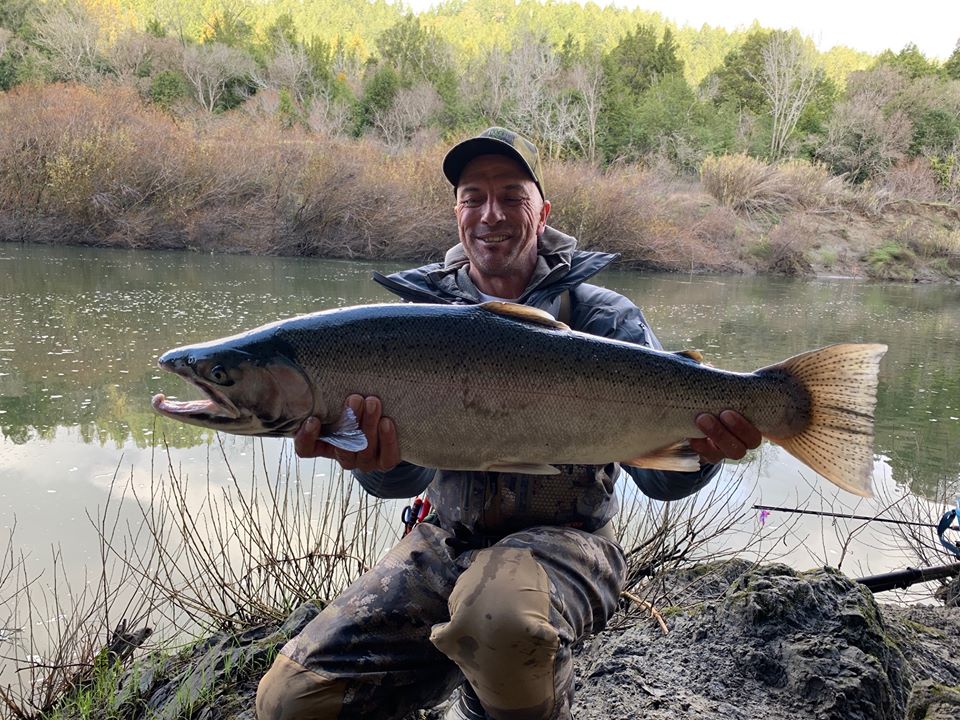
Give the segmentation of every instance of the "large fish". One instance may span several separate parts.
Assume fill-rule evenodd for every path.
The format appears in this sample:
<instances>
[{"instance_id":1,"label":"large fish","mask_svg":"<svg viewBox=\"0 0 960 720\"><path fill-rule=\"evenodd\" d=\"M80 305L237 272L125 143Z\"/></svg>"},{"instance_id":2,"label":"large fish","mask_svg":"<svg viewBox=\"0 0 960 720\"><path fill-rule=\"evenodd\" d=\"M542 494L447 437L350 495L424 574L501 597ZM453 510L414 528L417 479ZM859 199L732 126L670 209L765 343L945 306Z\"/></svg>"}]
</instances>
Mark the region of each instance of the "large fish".
<instances>
[{"instance_id":1,"label":"large fish","mask_svg":"<svg viewBox=\"0 0 960 720\"><path fill-rule=\"evenodd\" d=\"M152 406L161 414L185 422L236 434L291 437L309 415L321 418L328 442L354 451L367 444L344 400L350 393L379 396L385 414L396 422L402 459L424 467L551 474L556 464L605 464L614 460L638 466L683 470L697 469L697 458L684 439L703 436L693 422L698 413L734 409L753 422L763 434L842 489L869 496L873 463L873 422L879 362L887 346L876 344L839 344L812 351L750 373L734 373L702 365L695 353L668 353L573 331L541 310L508 303L493 302L475 305L386 304L343 308L291 318L224 339L170 350L158 362L200 388L208 399L180 403L156 394Z\"/></svg>"}]
</instances>

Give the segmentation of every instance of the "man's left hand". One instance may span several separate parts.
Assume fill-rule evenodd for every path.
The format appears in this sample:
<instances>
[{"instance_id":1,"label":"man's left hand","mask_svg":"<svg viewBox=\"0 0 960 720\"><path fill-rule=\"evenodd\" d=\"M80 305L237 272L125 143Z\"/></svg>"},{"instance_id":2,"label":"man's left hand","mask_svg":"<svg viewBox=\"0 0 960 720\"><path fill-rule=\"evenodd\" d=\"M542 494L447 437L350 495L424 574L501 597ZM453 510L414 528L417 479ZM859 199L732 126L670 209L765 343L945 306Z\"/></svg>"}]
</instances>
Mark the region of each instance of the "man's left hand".
<instances>
[{"instance_id":1,"label":"man's left hand","mask_svg":"<svg viewBox=\"0 0 960 720\"><path fill-rule=\"evenodd\" d=\"M706 437L702 438L691 438L689 442L692 448L699 453L703 462L714 464L726 459L742 459L749 449L753 449L759 446L762 440L762 435L756 427L739 413L731 410L724 410L718 415L703 413L696 417L695 423Z\"/></svg>"}]
</instances>

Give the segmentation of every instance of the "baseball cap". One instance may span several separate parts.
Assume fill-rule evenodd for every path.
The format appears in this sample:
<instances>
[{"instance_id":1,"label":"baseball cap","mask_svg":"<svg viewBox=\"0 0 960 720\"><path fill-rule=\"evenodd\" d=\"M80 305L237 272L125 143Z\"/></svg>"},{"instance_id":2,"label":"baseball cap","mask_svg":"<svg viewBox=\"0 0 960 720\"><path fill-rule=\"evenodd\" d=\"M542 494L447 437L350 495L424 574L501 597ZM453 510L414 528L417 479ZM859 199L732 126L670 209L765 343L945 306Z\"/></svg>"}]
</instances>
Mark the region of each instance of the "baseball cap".
<instances>
[{"instance_id":1,"label":"baseball cap","mask_svg":"<svg viewBox=\"0 0 960 720\"><path fill-rule=\"evenodd\" d=\"M517 161L525 168L540 191L541 196L545 198L542 182L542 171L537 147L529 140L516 132L502 127L490 127L478 135L463 141L453 147L446 155L442 164L444 174L455 189L466 165L477 156L491 154L505 155Z\"/></svg>"}]
</instances>

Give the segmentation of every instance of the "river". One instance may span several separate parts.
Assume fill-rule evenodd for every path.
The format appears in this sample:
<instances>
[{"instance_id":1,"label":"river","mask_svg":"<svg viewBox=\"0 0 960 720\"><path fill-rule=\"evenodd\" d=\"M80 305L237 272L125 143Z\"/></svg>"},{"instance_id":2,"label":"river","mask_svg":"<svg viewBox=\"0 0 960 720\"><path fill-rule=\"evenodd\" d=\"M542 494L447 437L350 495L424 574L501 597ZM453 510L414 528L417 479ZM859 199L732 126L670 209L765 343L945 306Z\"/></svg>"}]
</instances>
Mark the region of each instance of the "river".
<instances>
[{"instance_id":1,"label":"river","mask_svg":"<svg viewBox=\"0 0 960 720\"><path fill-rule=\"evenodd\" d=\"M90 522L118 483L145 489L169 466L191 481L191 495L199 503L216 487L229 482L230 469L244 477L290 459L289 441L222 437L226 463L214 434L155 416L149 402L155 392L194 397L182 380L157 370L156 357L173 346L219 337L301 312L394 299L370 279L371 270L398 270L398 264L13 245L0 245L0 467L0 525L16 529L11 543L40 566L57 546L72 568L98 563L98 544ZM960 457L960 286L883 284L847 279L792 279L728 276L679 276L607 270L597 280L640 304L666 349L700 349L709 363L728 370L751 370L812 348L840 341L884 342L890 346L882 365L877 413L875 500L861 500L834 488L770 443L743 462L726 465L718 486L736 486L732 499L746 511L744 533L766 534L779 555L797 567L836 564L841 557L849 574L869 574L917 563L878 522L861 531L856 523L776 512L764 518L749 509L755 503L861 515L920 512L922 521L935 523L958 488ZM334 472L328 465L312 463L302 474L323 483ZM886 507L899 498L908 500L890 511Z\"/></svg>"}]
</instances>

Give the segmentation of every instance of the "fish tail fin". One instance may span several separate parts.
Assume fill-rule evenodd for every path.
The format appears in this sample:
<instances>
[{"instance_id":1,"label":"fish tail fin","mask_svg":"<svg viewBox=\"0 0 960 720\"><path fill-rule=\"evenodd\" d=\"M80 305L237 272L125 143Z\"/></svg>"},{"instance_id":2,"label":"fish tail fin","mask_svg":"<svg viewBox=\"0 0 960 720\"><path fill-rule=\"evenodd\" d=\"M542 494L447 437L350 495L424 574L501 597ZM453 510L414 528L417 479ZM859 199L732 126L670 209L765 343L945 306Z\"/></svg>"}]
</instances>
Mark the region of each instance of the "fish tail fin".
<instances>
[{"instance_id":1,"label":"fish tail fin","mask_svg":"<svg viewBox=\"0 0 960 720\"><path fill-rule=\"evenodd\" d=\"M880 361L888 347L882 344L838 344L796 356L763 370L785 371L803 385L810 398L810 422L801 433L787 437L768 437L795 457L842 489L864 497L872 496L871 482L873 471L874 443L874 418Z\"/></svg>"}]
</instances>

